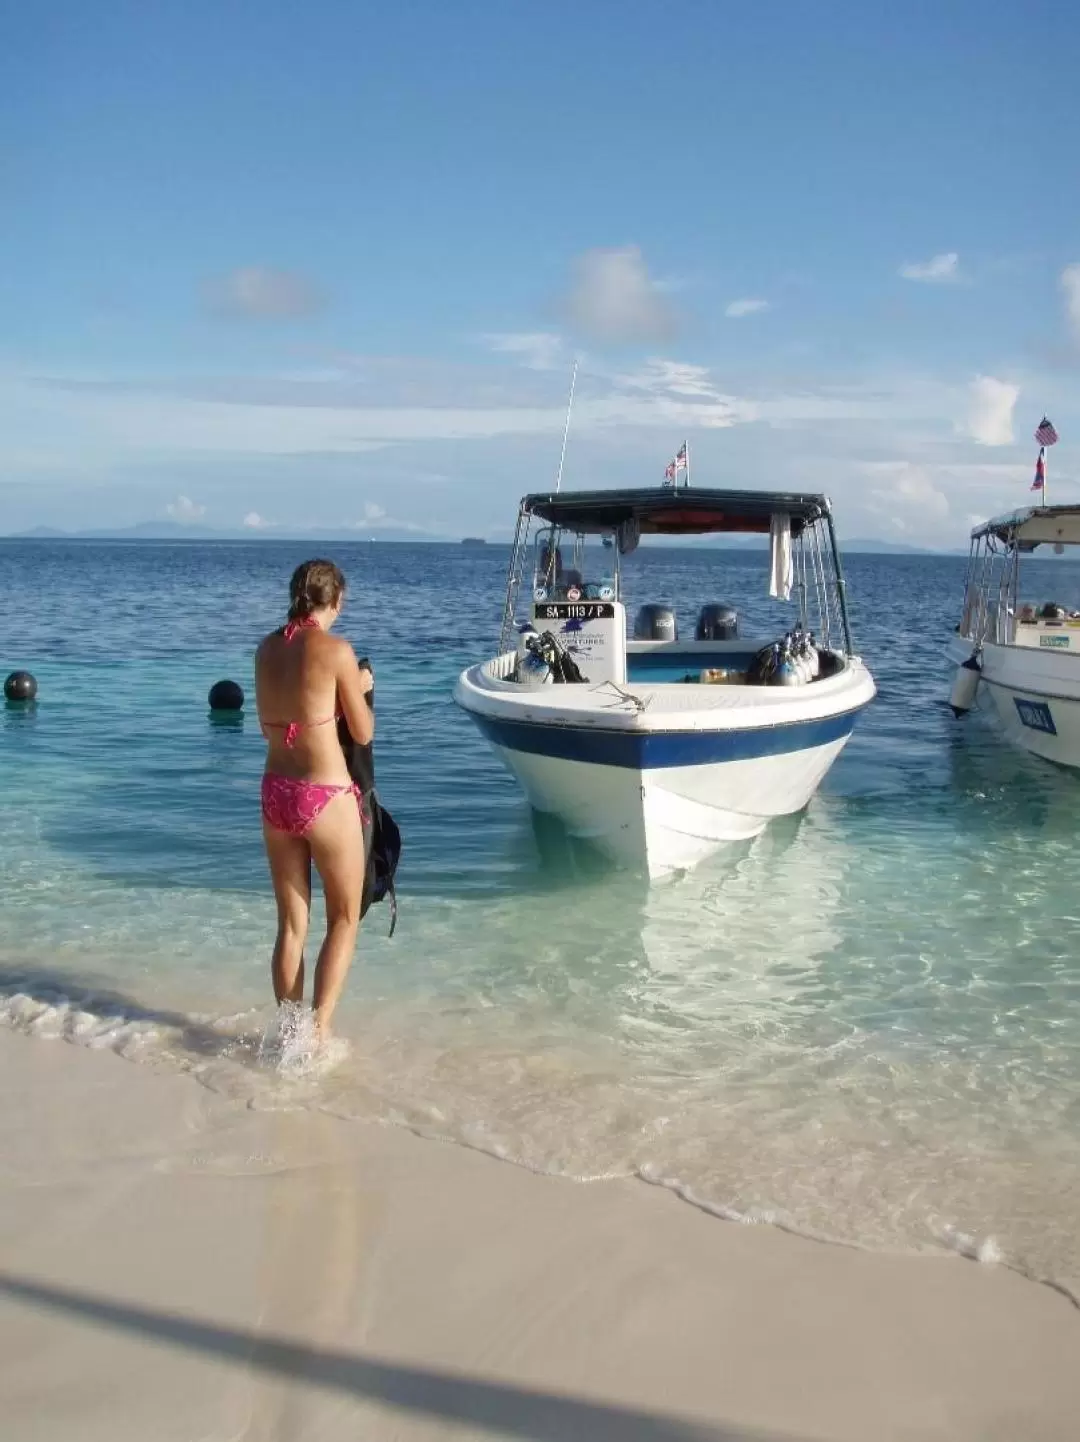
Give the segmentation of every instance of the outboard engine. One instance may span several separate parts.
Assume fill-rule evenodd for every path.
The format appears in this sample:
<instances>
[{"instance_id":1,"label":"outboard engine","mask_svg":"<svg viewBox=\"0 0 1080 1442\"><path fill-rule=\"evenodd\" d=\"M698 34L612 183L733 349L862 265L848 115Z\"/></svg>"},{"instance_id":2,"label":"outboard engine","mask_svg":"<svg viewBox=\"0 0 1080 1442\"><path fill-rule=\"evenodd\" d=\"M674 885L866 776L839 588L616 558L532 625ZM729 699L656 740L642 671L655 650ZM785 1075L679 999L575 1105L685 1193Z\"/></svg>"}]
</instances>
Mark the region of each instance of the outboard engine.
<instances>
[{"instance_id":1,"label":"outboard engine","mask_svg":"<svg viewBox=\"0 0 1080 1442\"><path fill-rule=\"evenodd\" d=\"M698 618L695 635L697 641L723 641L736 639L738 635L738 612L729 605L719 603L703 605Z\"/></svg>"},{"instance_id":2,"label":"outboard engine","mask_svg":"<svg viewBox=\"0 0 1080 1442\"><path fill-rule=\"evenodd\" d=\"M634 622L634 640L673 641L678 639L677 619L673 609L665 605L650 602L640 607Z\"/></svg>"}]
</instances>

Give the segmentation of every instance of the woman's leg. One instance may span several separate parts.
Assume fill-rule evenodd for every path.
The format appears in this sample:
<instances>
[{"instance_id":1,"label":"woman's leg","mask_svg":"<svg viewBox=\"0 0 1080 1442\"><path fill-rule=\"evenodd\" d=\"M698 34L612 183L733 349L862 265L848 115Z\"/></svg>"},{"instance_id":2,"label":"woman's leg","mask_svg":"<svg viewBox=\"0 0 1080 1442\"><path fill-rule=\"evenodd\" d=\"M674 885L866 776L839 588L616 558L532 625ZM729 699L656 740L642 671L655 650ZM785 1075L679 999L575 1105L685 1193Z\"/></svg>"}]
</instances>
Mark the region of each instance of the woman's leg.
<instances>
[{"instance_id":1,"label":"woman's leg","mask_svg":"<svg viewBox=\"0 0 1080 1442\"><path fill-rule=\"evenodd\" d=\"M272 977L275 998L279 1004L284 1001L302 1002L304 989L304 946L309 925L311 892L311 852L306 838L293 836L272 827L264 821L263 828L268 860L278 908L278 927L272 960Z\"/></svg>"},{"instance_id":2,"label":"woman's leg","mask_svg":"<svg viewBox=\"0 0 1080 1442\"><path fill-rule=\"evenodd\" d=\"M307 834L313 860L323 883L327 920L327 934L316 963L313 1002L316 1023L322 1036L328 1036L331 1017L340 995L354 953L359 922L365 866L365 839L356 796L345 791L327 805Z\"/></svg>"}]
</instances>

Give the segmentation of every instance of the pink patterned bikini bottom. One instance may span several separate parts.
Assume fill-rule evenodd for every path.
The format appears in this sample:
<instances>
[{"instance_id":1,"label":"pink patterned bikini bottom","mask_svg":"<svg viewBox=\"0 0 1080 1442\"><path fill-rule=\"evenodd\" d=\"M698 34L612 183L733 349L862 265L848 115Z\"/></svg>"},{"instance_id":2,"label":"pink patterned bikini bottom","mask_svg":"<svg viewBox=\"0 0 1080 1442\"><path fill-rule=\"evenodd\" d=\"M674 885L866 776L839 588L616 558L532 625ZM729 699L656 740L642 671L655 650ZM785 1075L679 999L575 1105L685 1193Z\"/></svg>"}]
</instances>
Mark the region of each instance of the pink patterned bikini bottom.
<instances>
[{"instance_id":1,"label":"pink patterned bikini bottom","mask_svg":"<svg viewBox=\"0 0 1080 1442\"><path fill-rule=\"evenodd\" d=\"M355 795L363 827L370 826L370 817L366 810L362 793L357 785L328 785L299 780L272 773L263 775L261 791L262 814L269 826L290 835L300 837L304 836L330 802L344 791Z\"/></svg>"}]
</instances>

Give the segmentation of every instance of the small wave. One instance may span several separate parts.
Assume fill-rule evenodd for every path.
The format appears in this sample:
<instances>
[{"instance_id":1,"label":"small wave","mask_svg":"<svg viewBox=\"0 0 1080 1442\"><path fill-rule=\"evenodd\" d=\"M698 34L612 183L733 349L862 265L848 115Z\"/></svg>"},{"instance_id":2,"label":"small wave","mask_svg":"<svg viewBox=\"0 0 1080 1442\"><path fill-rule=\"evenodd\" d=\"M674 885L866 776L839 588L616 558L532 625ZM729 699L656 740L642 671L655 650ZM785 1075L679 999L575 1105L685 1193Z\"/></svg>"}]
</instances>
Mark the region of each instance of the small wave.
<instances>
[{"instance_id":1,"label":"small wave","mask_svg":"<svg viewBox=\"0 0 1080 1442\"><path fill-rule=\"evenodd\" d=\"M1004 1262L1004 1256L996 1240L991 1235L981 1239L950 1226L945 1226L938 1235L943 1245L969 1260L973 1260L985 1265L996 1265Z\"/></svg>"},{"instance_id":2,"label":"small wave","mask_svg":"<svg viewBox=\"0 0 1080 1442\"><path fill-rule=\"evenodd\" d=\"M690 1182L650 1164L598 1171L575 1167L568 1156L557 1162L528 1159L479 1120L455 1122L432 1110L424 1122L397 1107L384 1077L371 1113L340 1109L342 1093L326 1089L328 1079L360 1083L354 1067L339 1075L354 1053L348 1041L338 1036L322 1043L308 1008L292 1003L217 1017L204 1017L144 1006L129 999L75 987L36 986L27 978L0 991L0 1025L30 1037L112 1052L130 1062L164 1064L192 1076L210 1090L259 1109L319 1110L346 1120L398 1126L424 1139L454 1143L534 1172L589 1183L629 1177L664 1190L709 1216L742 1225L763 1225L809 1241L870 1252L883 1248L801 1225L780 1210L764 1206L740 1208L702 1194ZM984 1265L998 1265L1056 1291L1080 1310L1080 1295L1065 1284L1007 1258L995 1237L977 1237L951 1225L940 1225L928 1235L928 1244Z\"/></svg>"},{"instance_id":3,"label":"small wave","mask_svg":"<svg viewBox=\"0 0 1080 1442\"><path fill-rule=\"evenodd\" d=\"M324 1042L320 1035L311 1011L299 1003L287 1002L282 1003L261 1039L255 1059L262 1065L269 1067L284 1077L322 1077L343 1063L350 1054L350 1045L344 1038L332 1037Z\"/></svg>"}]
</instances>

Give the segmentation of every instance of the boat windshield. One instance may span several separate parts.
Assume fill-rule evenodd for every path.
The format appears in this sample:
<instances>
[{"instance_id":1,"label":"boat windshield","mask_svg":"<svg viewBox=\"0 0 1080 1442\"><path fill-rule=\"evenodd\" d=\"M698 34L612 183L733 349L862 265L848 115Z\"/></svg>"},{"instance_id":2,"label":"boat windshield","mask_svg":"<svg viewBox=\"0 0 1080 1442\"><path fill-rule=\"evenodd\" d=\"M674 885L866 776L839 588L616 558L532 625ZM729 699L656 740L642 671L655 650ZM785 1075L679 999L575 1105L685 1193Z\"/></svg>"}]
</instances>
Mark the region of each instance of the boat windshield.
<instances>
[{"instance_id":1,"label":"boat windshield","mask_svg":"<svg viewBox=\"0 0 1080 1442\"><path fill-rule=\"evenodd\" d=\"M610 601L621 599L618 554L614 547L594 544L589 545L584 535L565 535L555 526L538 531L534 544L532 572L532 596L536 602L589 600Z\"/></svg>"}]
</instances>

